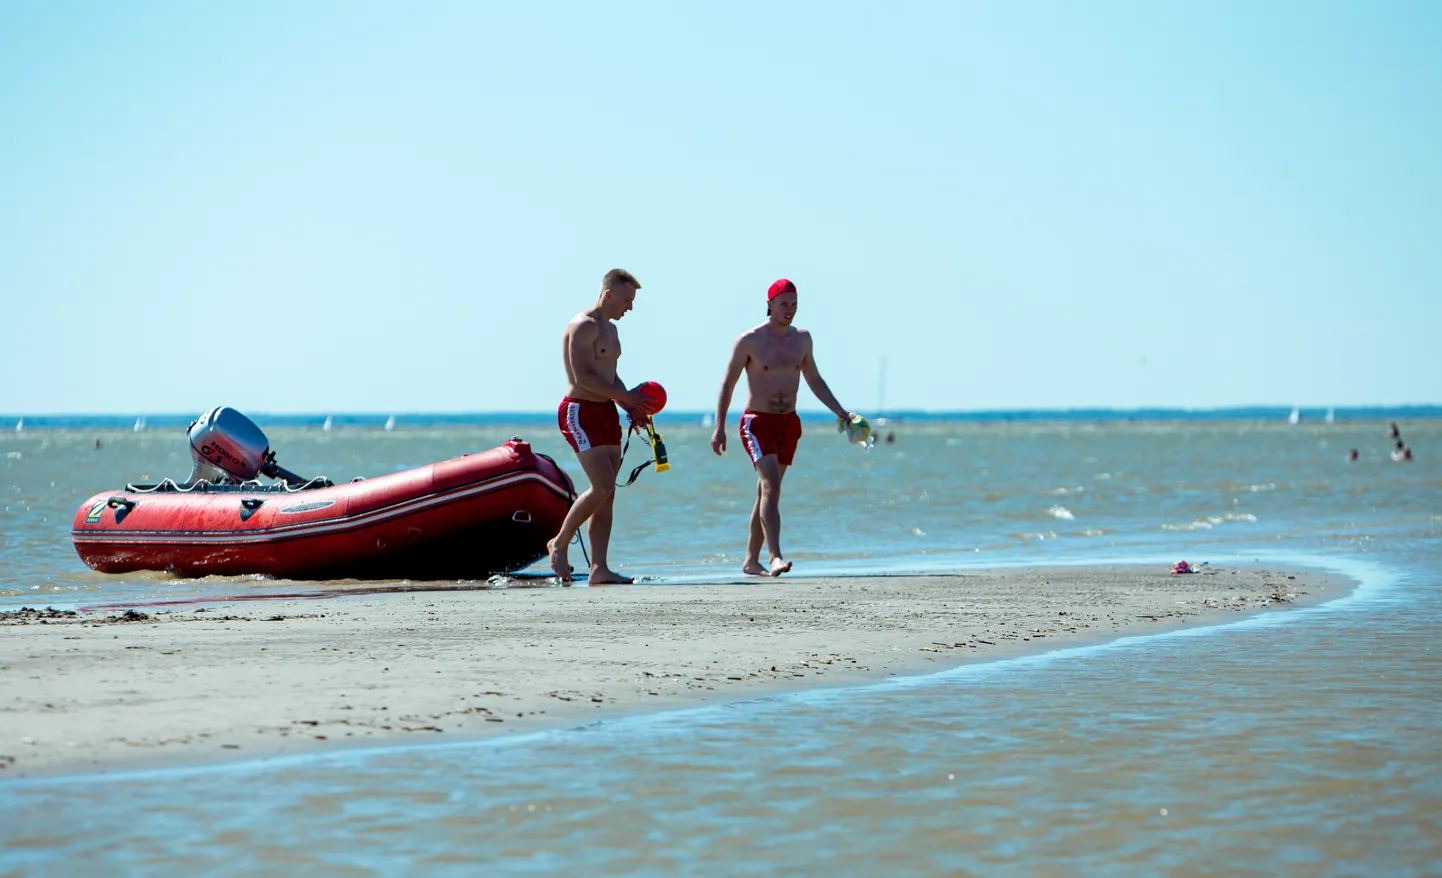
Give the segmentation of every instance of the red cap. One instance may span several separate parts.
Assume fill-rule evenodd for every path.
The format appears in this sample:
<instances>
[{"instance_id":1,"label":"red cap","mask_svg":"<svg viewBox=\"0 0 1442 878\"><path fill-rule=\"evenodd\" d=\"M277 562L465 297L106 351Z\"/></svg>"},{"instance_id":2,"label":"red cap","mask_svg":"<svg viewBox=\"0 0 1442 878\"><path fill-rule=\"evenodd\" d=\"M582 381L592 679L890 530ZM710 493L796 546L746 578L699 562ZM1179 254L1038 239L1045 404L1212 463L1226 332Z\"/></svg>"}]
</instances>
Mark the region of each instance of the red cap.
<instances>
[{"instance_id":1,"label":"red cap","mask_svg":"<svg viewBox=\"0 0 1442 878\"><path fill-rule=\"evenodd\" d=\"M767 299L769 302L777 296L787 292L796 293L797 291L795 285L788 279L783 278L777 280L769 287Z\"/></svg>"}]
</instances>

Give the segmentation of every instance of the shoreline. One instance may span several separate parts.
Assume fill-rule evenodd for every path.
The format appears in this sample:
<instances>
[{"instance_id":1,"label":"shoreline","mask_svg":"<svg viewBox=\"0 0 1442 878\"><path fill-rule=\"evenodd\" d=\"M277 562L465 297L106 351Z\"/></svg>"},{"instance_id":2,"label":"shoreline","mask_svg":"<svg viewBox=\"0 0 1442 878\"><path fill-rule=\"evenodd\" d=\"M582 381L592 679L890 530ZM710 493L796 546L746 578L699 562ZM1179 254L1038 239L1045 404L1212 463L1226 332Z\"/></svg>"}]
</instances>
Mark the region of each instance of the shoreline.
<instances>
[{"instance_id":1,"label":"shoreline","mask_svg":"<svg viewBox=\"0 0 1442 878\"><path fill-rule=\"evenodd\" d=\"M1270 566L1209 568L1181 577L1151 566L1027 567L945 574L737 580L710 584L576 589L524 587L458 591L405 591L315 599L279 599L116 611L0 613L0 709L6 715L0 745L0 780L204 765L337 750L464 741L582 725L592 721L807 690L865 685L893 677L925 675L967 664L1237 620L1246 615L1320 603L1349 593L1357 583L1332 573Z\"/></svg>"}]
</instances>

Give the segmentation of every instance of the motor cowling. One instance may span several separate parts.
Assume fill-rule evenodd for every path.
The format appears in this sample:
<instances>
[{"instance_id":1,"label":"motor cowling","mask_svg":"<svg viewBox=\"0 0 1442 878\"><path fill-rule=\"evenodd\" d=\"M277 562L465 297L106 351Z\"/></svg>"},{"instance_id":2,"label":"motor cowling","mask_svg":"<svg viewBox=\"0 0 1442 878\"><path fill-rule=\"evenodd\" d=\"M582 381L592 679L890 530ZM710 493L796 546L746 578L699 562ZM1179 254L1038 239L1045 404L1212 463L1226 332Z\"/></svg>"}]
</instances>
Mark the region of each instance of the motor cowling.
<instances>
[{"instance_id":1,"label":"motor cowling","mask_svg":"<svg viewBox=\"0 0 1442 878\"><path fill-rule=\"evenodd\" d=\"M201 480L245 482L262 475L283 480L291 484L302 484L306 481L276 465L265 434L254 422L238 411L222 405L207 412L189 426L187 434L194 467L189 482Z\"/></svg>"}]
</instances>

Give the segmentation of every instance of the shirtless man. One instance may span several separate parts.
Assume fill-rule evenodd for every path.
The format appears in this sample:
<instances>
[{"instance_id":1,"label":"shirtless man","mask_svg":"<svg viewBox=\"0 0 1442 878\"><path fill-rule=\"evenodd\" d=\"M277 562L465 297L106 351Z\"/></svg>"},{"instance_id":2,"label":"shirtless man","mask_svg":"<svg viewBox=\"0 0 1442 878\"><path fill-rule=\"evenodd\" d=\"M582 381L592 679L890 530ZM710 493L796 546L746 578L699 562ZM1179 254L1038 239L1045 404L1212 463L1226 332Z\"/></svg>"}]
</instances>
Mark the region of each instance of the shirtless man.
<instances>
[{"instance_id":1,"label":"shirtless man","mask_svg":"<svg viewBox=\"0 0 1442 878\"><path fill-rule=\"evenodd\" d=\"M628 390L618 377L616 369L621 348L615 323L631 310L640 283L626 270L613 269L602 279L600 296L594 306L576 315L565 327L563 357L567 378L567 392L558 409L558 422L561 432L576 453L590 486L574 501L558 533L548 544L550 565L562 582L572 581L573 570L568 561L568 545L581 525L588 520L592 548L589 584L629 583L633 580L610 570L606 560L612 526L614 494L621 457L622 430L614 403L619 403L629 412L645 413L645 399L633 390Z\"/></svg>"},{"instance_id":2,"label":"shirtless man","mask_svg":"<svg viewBox=\"0 0 1442 878\"><path fill-rule=\"evenodd\" d=\"M853 414L840 405L819 373L814 359L811 333L791 326L797 311L797 287L788 279L779 279L768 288L768 320L737 338L721 387L711 445L715 454L722 455L726 447L725 423L735 386L744 369L748 383L747 405L740 422L740 437L758 475L757 496L750 518L749 536L743 570L746 574L780 576L793 568L781 552L779 501L782 479L792 460L803 429L795 409L802 375L815 396L837 416L849 420ZM759 564L763 539L770 556L769 569Z\"/></svg>"}]
</instances>

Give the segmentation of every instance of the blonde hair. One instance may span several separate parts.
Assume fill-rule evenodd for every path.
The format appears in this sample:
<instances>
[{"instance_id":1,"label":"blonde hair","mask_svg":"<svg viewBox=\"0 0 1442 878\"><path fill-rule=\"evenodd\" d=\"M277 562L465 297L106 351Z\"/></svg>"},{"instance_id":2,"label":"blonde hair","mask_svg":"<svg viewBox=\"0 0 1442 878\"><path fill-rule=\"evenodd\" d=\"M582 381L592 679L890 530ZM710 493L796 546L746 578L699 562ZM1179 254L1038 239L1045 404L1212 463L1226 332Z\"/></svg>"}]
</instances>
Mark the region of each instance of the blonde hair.
<instances>
[{"instance_id":1,"label":"blonde hair","mask_svg":"<svg viewBox=\"0 0 1442 878\"><path fill-rule=\"evenodd\" d=\"M641 285L631 273L623 269L617 268L609 271L603 278L601 286L603 290L612 288L620 282L628 283L636 289L640 289Z\"/></svg>"}]
</instances>

